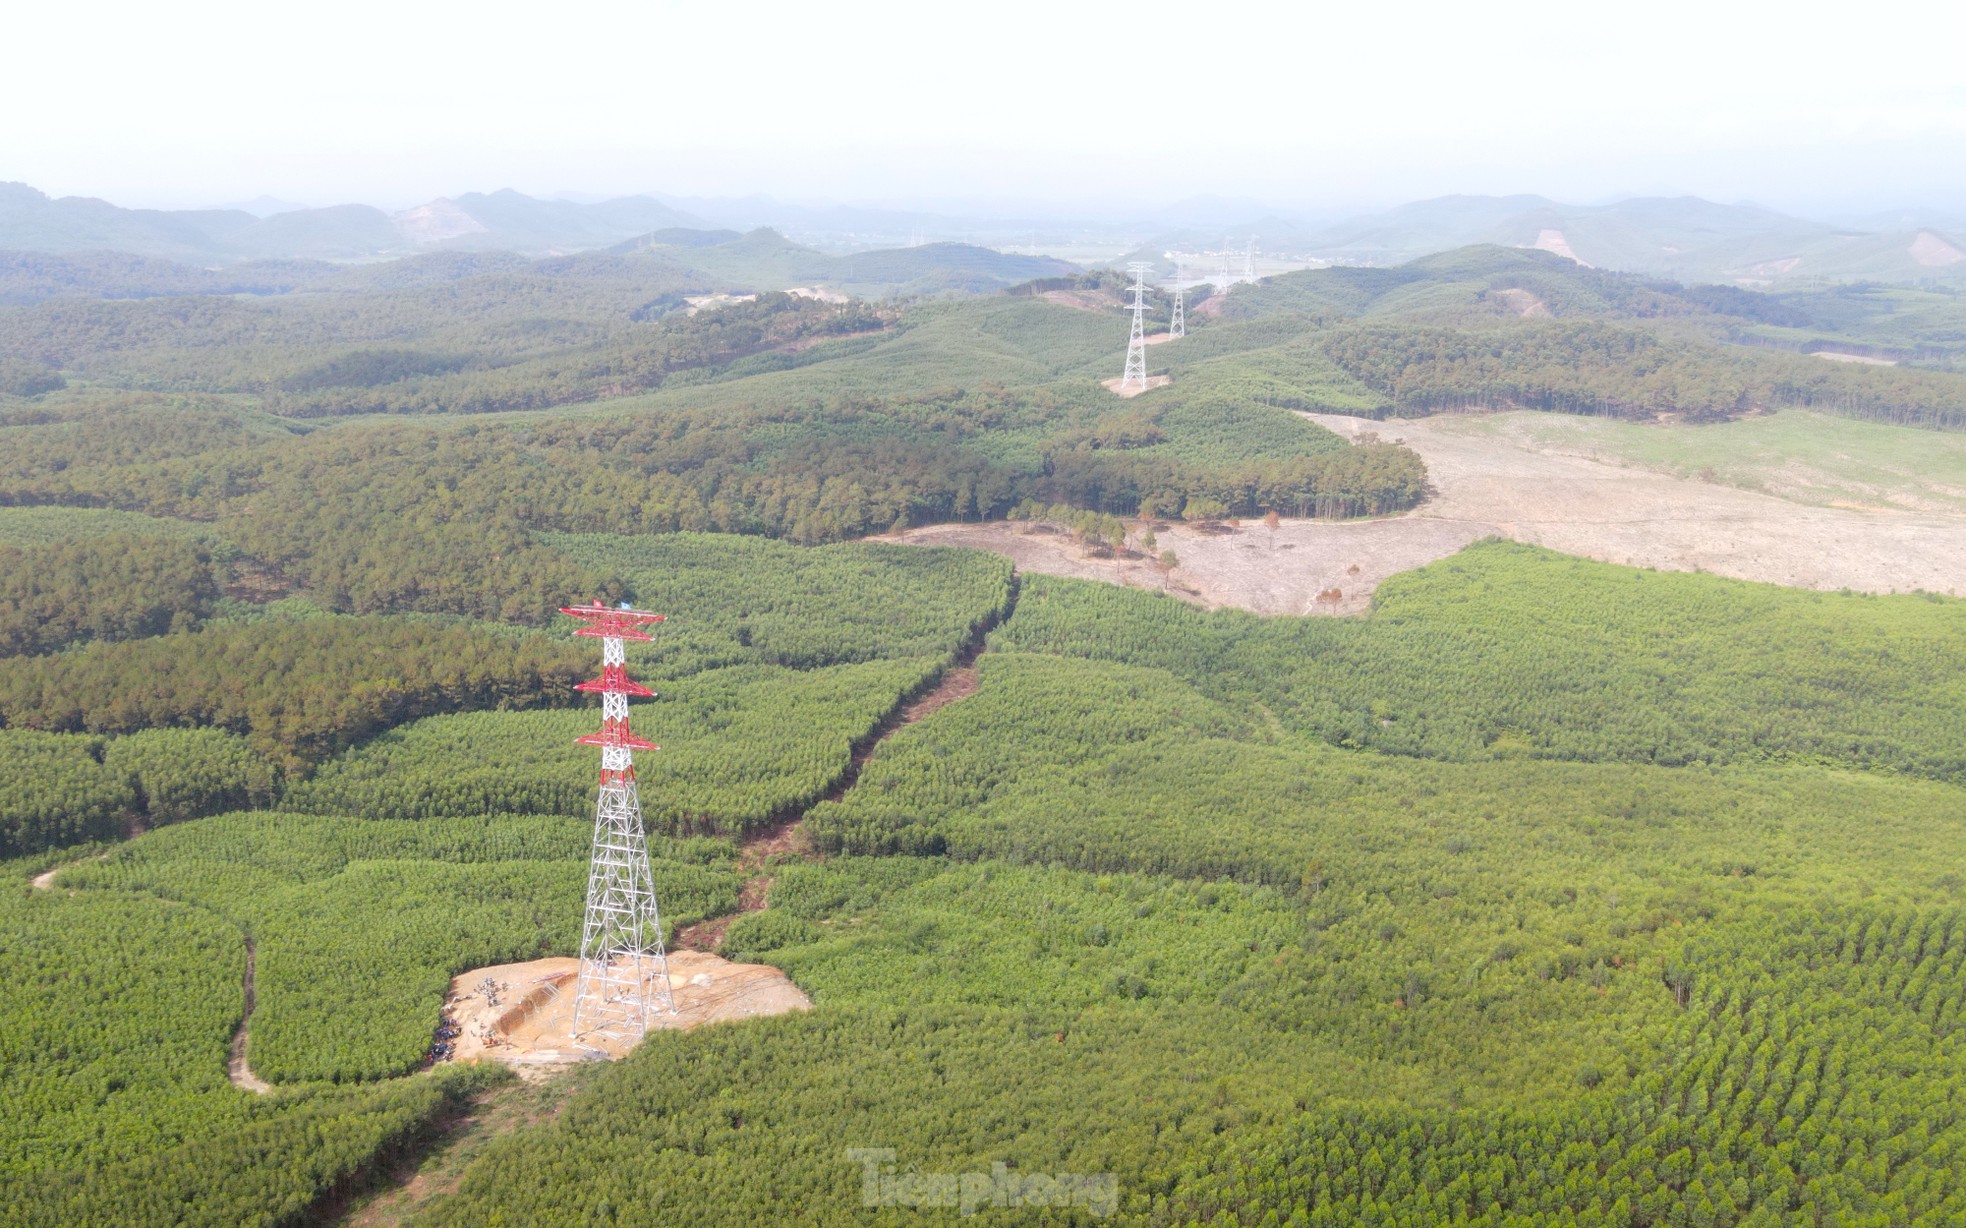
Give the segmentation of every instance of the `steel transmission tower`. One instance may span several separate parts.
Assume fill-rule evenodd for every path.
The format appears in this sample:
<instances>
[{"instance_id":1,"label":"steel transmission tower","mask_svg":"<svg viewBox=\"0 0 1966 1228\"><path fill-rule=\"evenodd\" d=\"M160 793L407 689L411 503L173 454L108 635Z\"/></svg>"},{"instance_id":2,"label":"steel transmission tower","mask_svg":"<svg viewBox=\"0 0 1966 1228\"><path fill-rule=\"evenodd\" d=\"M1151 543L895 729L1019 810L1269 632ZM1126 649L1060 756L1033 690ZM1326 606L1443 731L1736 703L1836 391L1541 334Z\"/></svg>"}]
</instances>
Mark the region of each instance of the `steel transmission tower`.
<instances>
[{"instance_id":1,"label":"steel transmission tower","mask_svg":"<svg viewBox=\"0 0 1966 1228\"><path fill-rule=\"evenodd\" d=\"M1144 391L1147 385L1146 378L1144 316L1144 277L1151 266L1143 262L1131 262L1128 267L1135 279L1131 291L1133 295L1131 332L1124 370L1118 389L1122 392L1134 387Z\"/></svg>"},{"instance_id":2,"label":"steel transmission tower","mask_svg":"<svg viewBox=\"0 0 1966 1228\"><path fill-rule=\"evenodd\" d=\"M1243 254L1242 265L1242 280L1253 283L1256 279L1253 263L1254 239L1253 234L1247 241Z\"/></svg>"},{"instance_id":3,"label":"steel transmission tower","mask_svg":"<svg viewBox=\"0 0 1966 1228\"><path fill-rule=\"evenodd\" d=\"M660 748L631 734L628 713L629 696L648 697L655 693L626 676L624 641L651 641L647 628L664 617L627 607L611 608L596 604L561 611L587 624L574 634L603 639L602 677L579 685L577 689L602 694L603 729L576 742L601 748L598 798L572 1028L575 1039L593 1035L615 1038L644 1036L653 1011L675 1012L673 990L670 983L631 752Z\"/></svg>"},{"instance_id":4,"label":"steel transmission tower","mask_svg":"<svg viewBox=\"0 0 1966 1228\"><path fill-rule=\"evenodd\" d=\"M1185 337L1184 298L1184 291L1179 283L1177 271L1177 280L1171 288L1172 303L1169 333L1170 339Z\"/></svg>"}]
</instances>

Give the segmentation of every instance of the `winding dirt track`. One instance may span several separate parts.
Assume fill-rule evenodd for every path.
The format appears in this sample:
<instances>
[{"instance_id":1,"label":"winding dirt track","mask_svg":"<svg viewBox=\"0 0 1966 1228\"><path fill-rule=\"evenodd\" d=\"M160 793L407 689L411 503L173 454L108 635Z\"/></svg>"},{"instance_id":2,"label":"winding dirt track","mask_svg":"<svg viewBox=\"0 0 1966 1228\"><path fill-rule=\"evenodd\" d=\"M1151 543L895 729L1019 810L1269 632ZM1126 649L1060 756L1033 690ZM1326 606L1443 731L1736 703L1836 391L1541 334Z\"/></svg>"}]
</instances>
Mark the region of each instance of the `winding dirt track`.
<instances>
[{"instance_id":1,"label":"winding dirt track","mask_svg":"<svg viewBox=\"0 0 1966 1228\"><path fill-rule=\"evenodd\" d=\"M1420 507L1402 516L1352 523L1285 519L1275 530L1250 521L1224 533L1177 524L1157 529L1158 549L1174 549L1179 565L1170 573L1144 557L1094 559L1065 535L1002 522L936 525L887 536L881 540L983 548L1005 555L1026 571L1091 579L1167 592L1204 607L1235 607L1266 614L1359 614L1384 579L1455 553L1474 541L1495 535L1602 561L1726 576L1806 588L1884 593L1919 590L1966 595L1966 515L1810 506L1768 495L1528 447L1493 435L1456 431L1450 418L1379 422L1320 413L1304 415L1350 439L1367 434L1403 441L1423 457L1433 490Z\"/></svg>"},{"instance_id":2,"label":"winding dirt track","mask_svg":"<svg viewBox=\"0 0 1966 1228\"><path fill-rule=\"evenodd\" d=\"M245 966L243 980L244 1003L241 1020L230 1044L228 1070L230 1082L240 1089L263 1095L272 1092L272 1086L254 1075L248 1063L249 1025L255 1006L255 993L256 943L248 937L245 941Z\"/></svg>"}]
</instances>

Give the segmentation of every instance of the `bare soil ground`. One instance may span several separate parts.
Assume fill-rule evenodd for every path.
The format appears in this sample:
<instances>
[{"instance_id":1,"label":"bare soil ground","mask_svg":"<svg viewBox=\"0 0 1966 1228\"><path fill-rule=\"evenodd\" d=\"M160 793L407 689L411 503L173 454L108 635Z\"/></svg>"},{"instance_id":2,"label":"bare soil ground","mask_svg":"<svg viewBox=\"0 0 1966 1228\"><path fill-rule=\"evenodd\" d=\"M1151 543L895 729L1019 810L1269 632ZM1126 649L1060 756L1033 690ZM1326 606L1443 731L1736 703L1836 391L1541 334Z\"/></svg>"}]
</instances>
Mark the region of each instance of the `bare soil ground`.
<instances>
[{"instance_id":1,"label":"bare soil ground","mask_svg":"<svg viewBox=\"0 0 1966 1228\"><path fill-rule=\"evenodd\" d=\"M1162 591L1206 608L1233 607L1266 614L1363 614L1376 587L1388 576L1449 555L1486 534L1475 527L1444 522L1376 521L1340 522L1286 519L1273 531L1251 520L1217 533L1180 523L1155 528L1159 549L1173 549L1179 561L1171 572L1145 556L1093 558L1066 534L1031 532L1028 525L1000 522L927 526L879 540L981 548L1010 557L1022 571L1104 581L1150 591ZM1145 521L1130 526L1136 535L1149 527Z\"/></svg>"},{"instance_id":2,"label":"bare soil ground","mask_svg":"<svg viewBox=\"0 0 1966 1228\"><path fill-rule=\"evenodd\" d=\"M626 1055L640 1038L609 1038L590 1034L577 1040L572 1033L572 1001L580 961L569 956L472 969L453 978L444 1013L460 1030L451 1061L501 1061L524 1077L542 1077L560 1066ZM664 1030L688 1030L712 1022L774 1015L810 1008L810 1000L780 970L765 965L737 964L705 952L680 949L667 957L676 1013L656 1013L651 1026ZM490 995L480 989L488 979L498 987Z\"/></svg>"},{"instance_id":3,"label":"bare soil ground","mask_svg":"<svg viewBox=\"0 0 1966 1228\"><path fill-rule=\"evenodd\" d=\"M52 890L54 878L64 870L81 862L63 862L30 878L30 887L37 890ZM109 855L105 852L85 860L94 861L101 861Z\"/></svg>"},{"instance_id":4,"label":"bare soil ground","mask_svg":"<svg viewBox=\"0 0 1966 1228\"><path fill-rule=\"evenodd\" d=\"M1038 297L1046 301L1079 310L1102 313L1114 310L1120 303L1119 297L1113 294L1090 290L1052 290L1039 293Z\"/></svg>"},{"instance_id":5,"label":"bare soil ground","mask_svg":"<svg viewBox=\"0 0 1966 1228\"><path fill-rule=\"evenodd\" d=\"M1966 260L1966 252L1929 230L1919 232L1907 250L1917 264L1928 267L1944 267Z\"/></svg>"},{"instance_id":6,"label":"bare soil ground","mask_svg":"<svg viewBox=\"0 0 1966 1228\"><path fill-rule=\"evenodd\" d=\"M1380 422L1332 415L1305 415L1349 438L1369 433L1404 441L1426 460L1434 493L1414 512L1382 520L1343 522L1284 520L1276 531L1249 521L1224 534L1179 524L1157 530L1160 547L1175 550L1179 565L1170 573L1145 558L1094 558L1064 535L1031 532L1028 525L997 523L927 526L884 539L983 548L1005 555L1025 571L1086 578L1169 593L1205 607L1235 607L1268 614L1361 614L1386 577L1443 558L1484 537L1500 536L1604 561L1673 570L1701 570L1730 577L1824 590L1966 593L1966 516L1881 509L1811 506L1765 494L1554 452L1508 437L1456 429L1454 417Z\"/></svg>"},{"instance_id":7,"label":"bare soil ground","mask_svg":"<svg viewBox=\"0 0 1966 1228\"><path fill-rule=\"evenodd\" d=\"M1547 251L1572 261L1586 268L1592 267L1579 258L1571 248L1564 233L1560 229L1544 228L1540 230L1537 240L1530 246L1536 249Z\"/></svg>"},{"instance_id":8,"label":"bare soil ground","mask_svg":"<svg viewBox=\"0 0 1966 1228\"><path fill-rule=\"evenodd\" d=\"M1527 290L1515 288L1488 291L1488 298L1502 304L1515 312L1519 317L1528 318L1548 317L1552 314L1542 300Z\"/></svg>"},{"instance_id":9,"label":"bare soil ground","mask_svg":"<svg viewBox=\"0 0 1966 1228\"><path fill-rule=\"evenodd\" d=\"M250 1019L255 1007L255 982L256 944L248 937L245 946L245 965L243 981L244 1002L241 1020L230 1043L228 1066L229 1081L236 1087L262 1095L271 1093L272 1087L252 1073L248 1062L249 1030Z\"/></svg>"},{"instance_id":10,"label":"bare soil ground","mask_svg":"<svg viewBox=\"0 0 1966 1228\"><path fill-rule=\"evenodd\" d=\"M1809 506L1766 494L1519 447L1506 439L1484 438L1456 431L1453 418L1420 419L1386 423L1316 413L1307 417L1349 437L1368 432L1402 440L1422 455L1437 493L1412 514L1387 523L1399 527L1429 520L1447 522L1581 556L1670 570L1693 570L1811 589L1966 594L1966 516Z\"/></svg>"},{"instance_id":11,"label":"bare soil ground","mask_svg":"<svg viewBox=\"0 0 1966 1228\"><path fill-rule=\"evenodd\" d=\"M1171 375L1148 375L1144 387L1121 389L1121 376L1102 381L1102 386L1122 397L1131 398L1154 388L1165 386L1171 383Z\"/></svg>"}]
</instances>

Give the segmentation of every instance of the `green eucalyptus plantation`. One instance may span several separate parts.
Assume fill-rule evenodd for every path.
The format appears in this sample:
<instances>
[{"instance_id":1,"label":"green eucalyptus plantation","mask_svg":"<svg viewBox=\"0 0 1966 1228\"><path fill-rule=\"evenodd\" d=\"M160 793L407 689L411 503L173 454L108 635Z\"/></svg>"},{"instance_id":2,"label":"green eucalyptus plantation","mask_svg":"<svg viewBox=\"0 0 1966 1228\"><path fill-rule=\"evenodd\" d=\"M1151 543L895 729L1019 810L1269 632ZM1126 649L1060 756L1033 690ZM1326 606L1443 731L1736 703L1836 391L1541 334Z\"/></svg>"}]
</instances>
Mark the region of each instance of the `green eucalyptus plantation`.
<instances>
[{"instance_id":1,"label":"green eucalyptus plantation","mask_svg":"<svg viewBox=\"0 0 1966 1228\"><path fill-rule=\"evenodd\" d=\"M664 684L660 696L630 709L637 730L663 746L639 768L643 812L652 831L745 834L804 811L845 777L856 747L868 742L881 722L941 672L942 659L920 658L795 671L773 666L737 666L695 674ZM586 816L593 808L594 753L573 739L593 732L597 719L590 710L534 712L484 712L432 718L392 730L324 766L313 778L289 791L284 805L297 810L408 819L503 812Z\"/></svg>"},{"instance_id":2,"label":"green eucalyptus plantation","mask_svg":"<svg viewBox=\"0 0 1966 1228\"><path fill-rule=\"evenodd\" d=\"M951 655L1008 611L1012 580L1009 561L983 552L856 542L806 548L766 539L686 532L633 537L604 534L557 534L544 539L573 561L620 577L631 595L669 618L652 644L631 649L631 661L638 677L670 678L721 665L751 663L803 669L885 659Z\"/></svg>"},{"instance_id":3,"label":"green eucalyptus plantation","mask_svg":"<svg viewBox=\"0 0 1966 1228\"><path fill-rule=\"evenodd\" d=\"M8 988L0 1001L0 1147L0 1224L32 1228L53 1224L108 1228L155 1223L220 1226L289 1224L328 1191L369 1167L380 1151L415 1144L438 1114L496 1075L466 1070L346 1090L315 1084L265 1099L228 1086L227 1043L239 1017L244 948L237 928L212 910L150 895L117 891L32 890L24 882L40 861L7 863L9 884L0 895L0 963Z\"/></svg>"},{"instance_id":4,"label":"green eucalyptus plantation","mask_svg":"<svg viewBox=\"0 0 1966 1228\"><path fill-rule=\"evenodd\" d=\"M275 768L252 752L245 739L216 728L176 729L159 728L113 738L84 734L56 734L27 730L0 730L0 854L18 854L122 835L131 823L160 824L269 801L277 784Z\"/></svg>"},{"instance_id":5,"label":"green eucalyptus plantation","mask_svg":"<svg viewBox=\"0 0 1966 1228\"><path fill-rule=\"evenodd\" d=\"M424 1059L450 977L464 968L576 952L590 825L571 819L495 817L420 822L237 813L165 829L60 874L61 887L146 892L212 910L257 942L257 999L249 1054L255 1073L276 1083L368 1080L409 1073ZM730 846L704 841L656 848L655 879L667 929L735 908L738 880L727 863Z\"/></svg>"},{"instance_id":6,"label":"green eucalyptus plantation","mask_svg":"<svg viewBox=\"0 0 1966 1228\"><path fill-rule=\"evenodd\" d=\"M429 1224L601 1223L651 1199L696 1222L743 1224L797 1211L816 1222L917 1222L921 1207L866 1207L853 1147L894 1148L899 1173L1114 1173L1122 1223L1521 1224L1949 1223L1958 1217L1966 1152L1953 1038L1966 998L1966 796L1950 778L1958 603L1846 598L1576 564L1537 552L1487 546L1407 580L1361 625L1200 614L1159 598L1033 578L981 664L977 693L884 740L853 789L809 814L825 863L779 866L767 909L730 927L725 953L783 966L815 999L813 1015L663 1040L603 1075L561 1120L503 1142L424 1215ZM1303 716L1354 705L1367 735L1414 717L1422 732L1366 750ZM1528 731L1513 747L1467 735L1487 722ZM1624 725L1597 690L1626 684L1634 698ZM978 1218L1009 1223L1031 1213L983 1206Z\"/></svg>"},{"instance_id":7,"label":"green eucalyptus plantation","mask_svg":"<svg viewBox=\"0 0 1966 1228\"><path fill-rule=\"evenodd\" d=\"M1367 619L1267 619L1234 611L1202 612L1167 598L1078 581L1033 576L1025 585L1016 620L996 636L1003 648L1155 667L1191 682L1205 693L1337 745L1452 760L1543 758L1687 765L1766 761L1829 763L1966 781L1966 749L1957 714L1966 708L1966 602L1937 596L1870 596L1817 592L1595 563L1509 542L1489 541L1387 582Z\"/></svg>"}]
</instances>

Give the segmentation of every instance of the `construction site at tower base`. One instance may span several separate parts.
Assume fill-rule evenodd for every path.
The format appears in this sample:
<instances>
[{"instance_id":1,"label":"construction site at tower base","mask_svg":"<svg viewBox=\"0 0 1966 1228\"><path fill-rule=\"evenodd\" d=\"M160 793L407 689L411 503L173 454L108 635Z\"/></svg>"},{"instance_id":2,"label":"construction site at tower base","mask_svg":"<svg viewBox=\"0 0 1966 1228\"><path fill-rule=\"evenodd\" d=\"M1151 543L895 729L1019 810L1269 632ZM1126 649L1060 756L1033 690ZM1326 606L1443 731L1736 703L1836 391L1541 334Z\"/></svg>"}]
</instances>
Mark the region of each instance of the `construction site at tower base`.
<instances>
[{"instance_id":1,"label":"construction site at tower base","mask_svg":"<svg viewBox=\"0 0 1966 1228\"><path fill-rule=\"evenodd\" d=\"M568 956L477 968L453 977L443 1016L455 1034L446 1061L494 1061L511 1066L524 1077L543 1076L569 1064L622 1057L644 1039L635 1035L573 1037L573 992L581 961ZM689 1030L704 1024L776 1015L811 1008L810 999L778 969L764 965L735 963L707 953L683 950L667 958L676 1011L651 1010L648 1031ZM649 990L660 992L652 977Z\"/></svg>"}]
</instances>

